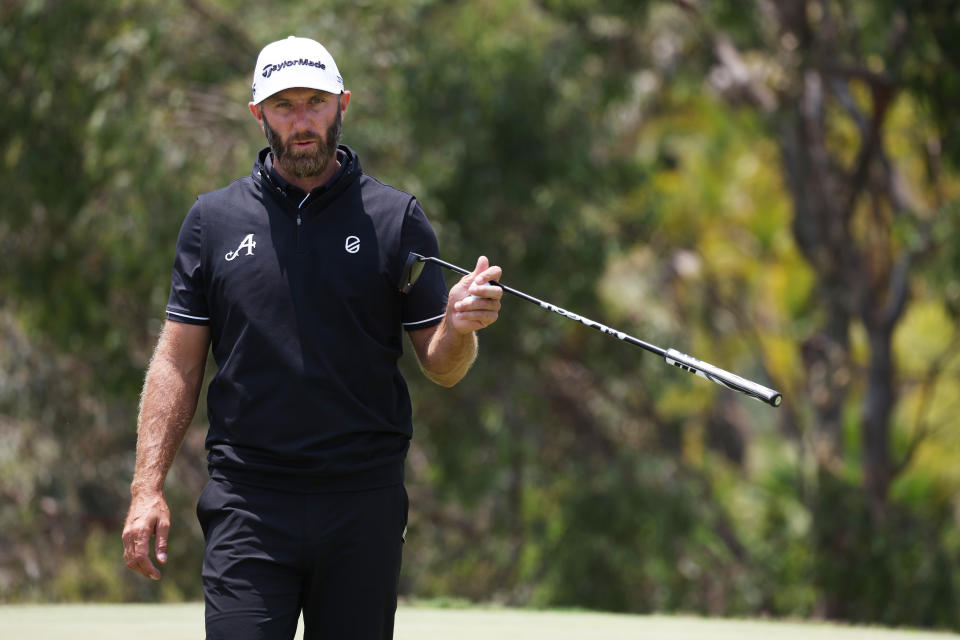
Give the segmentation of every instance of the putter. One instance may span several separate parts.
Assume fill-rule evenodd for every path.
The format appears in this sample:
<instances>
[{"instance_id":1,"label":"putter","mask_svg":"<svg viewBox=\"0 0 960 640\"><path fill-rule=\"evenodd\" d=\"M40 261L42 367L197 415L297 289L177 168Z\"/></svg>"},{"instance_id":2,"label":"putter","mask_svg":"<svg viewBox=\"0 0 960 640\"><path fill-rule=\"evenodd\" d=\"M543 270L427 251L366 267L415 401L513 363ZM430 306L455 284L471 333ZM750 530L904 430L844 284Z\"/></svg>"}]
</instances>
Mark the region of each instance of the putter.
<instances>
[{"instance_id":1,"label":"putter","mask_svg":"<svg viewBox=\"0 0 960 640\"><path fill-rule=\"evenodd\" d=\"M495 281L490 281L489 284L501 287L505 292L593 328L662 357L669 364L725 387L744 394L777 408L782 403L782 394L775 390L768 388L671 348L666 350L590 319L571 312ZM437 258L410 252L407 257L398 287L399 291L404 294L408 293L421 274L426 263L433 263L463 275L470 275L470 271Z\"/></svg>"}]
</instances>

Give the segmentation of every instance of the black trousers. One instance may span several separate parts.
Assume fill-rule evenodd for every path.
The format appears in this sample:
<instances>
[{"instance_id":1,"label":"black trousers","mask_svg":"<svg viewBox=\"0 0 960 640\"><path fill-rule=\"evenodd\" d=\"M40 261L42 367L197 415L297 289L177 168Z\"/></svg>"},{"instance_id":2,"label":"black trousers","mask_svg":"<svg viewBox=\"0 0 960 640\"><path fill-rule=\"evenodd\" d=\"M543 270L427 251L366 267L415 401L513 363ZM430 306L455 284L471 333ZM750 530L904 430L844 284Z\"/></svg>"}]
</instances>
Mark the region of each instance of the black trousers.
<instances>
[{"instance_id":1,"label":"black trousers","mask_svg":"<svg viewBox=\"0 0 960 640\"><path fill-rule=\"evenodd\" d=\"M392 639L404 532L407 520L408 500L403 484L368 491L312 494L288 493L219 480L210 480L200 497L196 511L207 542L202 570L207 640L293 639L301 610L304 618L304 639L373 640Z\"/></svg>"}]
</instances>

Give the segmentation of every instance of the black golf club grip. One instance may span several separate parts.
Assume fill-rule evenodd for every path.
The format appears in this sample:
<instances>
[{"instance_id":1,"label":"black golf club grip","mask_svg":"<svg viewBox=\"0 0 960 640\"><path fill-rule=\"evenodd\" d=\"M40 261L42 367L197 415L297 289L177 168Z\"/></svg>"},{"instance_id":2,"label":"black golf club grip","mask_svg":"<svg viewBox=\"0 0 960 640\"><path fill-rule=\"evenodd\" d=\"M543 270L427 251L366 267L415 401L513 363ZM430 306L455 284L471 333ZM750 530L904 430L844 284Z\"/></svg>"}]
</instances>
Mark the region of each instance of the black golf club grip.
<instances>
[{"instance_id":1,"label":"black golf club grip","mask_svg":"<svg viewBox=\"0 0 960 640\"><path fill-rule=\"evenodd\" d=\"M664 358L667 363L731 389L742 393L775 407L779 406L782 401L782 396L779 392L763 386L671 348L667 350Z\"/></svg>"}]
</instances>

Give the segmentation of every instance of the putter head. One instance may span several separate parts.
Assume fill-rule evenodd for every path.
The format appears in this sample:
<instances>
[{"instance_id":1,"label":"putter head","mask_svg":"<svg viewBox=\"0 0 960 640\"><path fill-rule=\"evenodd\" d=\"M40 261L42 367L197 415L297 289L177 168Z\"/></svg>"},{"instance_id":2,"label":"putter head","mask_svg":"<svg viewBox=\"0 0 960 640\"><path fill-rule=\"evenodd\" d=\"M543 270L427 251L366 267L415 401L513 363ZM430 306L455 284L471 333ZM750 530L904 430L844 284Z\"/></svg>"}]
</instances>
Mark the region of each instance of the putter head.
<instances>
[{"instance_id":1,"label":"putter head","mask_svg":"<svg viewBox=\"0 0 960 640\"><path fill-rule=\"evenodd\" d=\"M398 290L404 294L408 293L421 274L425 265L424 257L411 251L407 256L398 286Z\"/></svg>"}]
</instances>

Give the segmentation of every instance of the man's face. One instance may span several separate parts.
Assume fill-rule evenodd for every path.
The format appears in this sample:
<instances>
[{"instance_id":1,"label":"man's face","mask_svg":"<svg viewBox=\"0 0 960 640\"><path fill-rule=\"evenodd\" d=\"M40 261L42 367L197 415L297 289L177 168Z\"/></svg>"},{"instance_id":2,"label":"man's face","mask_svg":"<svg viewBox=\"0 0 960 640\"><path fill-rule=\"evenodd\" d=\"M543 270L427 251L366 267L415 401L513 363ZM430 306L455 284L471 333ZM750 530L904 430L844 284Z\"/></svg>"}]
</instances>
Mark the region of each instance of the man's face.
<instances>
[{"instance_id":1,"label":"man's face","mask_svg":"<svg viewBox=\"0 0 960 640\"><path fill-rule=\"evenodd\" d=\"M261 105L263 129L276 161L283 172L295 177L304 178L322 175L334 159L342 128L341 96L317 90L296 88L282 91L266 99Z\"/></svg>"}]
</instances>

